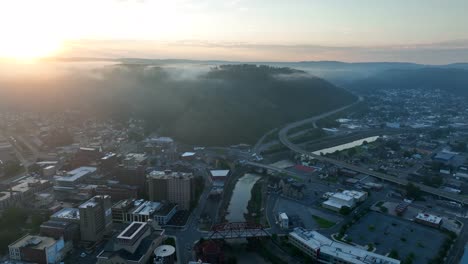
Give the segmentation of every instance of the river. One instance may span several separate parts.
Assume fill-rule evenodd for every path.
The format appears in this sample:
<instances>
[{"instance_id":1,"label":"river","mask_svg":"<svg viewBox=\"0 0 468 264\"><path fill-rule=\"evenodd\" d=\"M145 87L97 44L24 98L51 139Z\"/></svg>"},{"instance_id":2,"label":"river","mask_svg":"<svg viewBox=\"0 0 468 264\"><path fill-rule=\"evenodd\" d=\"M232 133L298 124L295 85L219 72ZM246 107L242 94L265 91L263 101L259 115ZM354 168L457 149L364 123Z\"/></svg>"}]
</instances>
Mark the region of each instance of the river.
<instances>
[{"instance_id":1,"label":"river","mask_svg":"<svg viewBox=\"0 0 468 264\"><path fill-rule=\"evenodd\" d=\"M373 137L369 137L362 139L357 140L347 143L332 147L323 149L322 150L314 151L313 154L320 155L321 153L326 154L330 154L335 152L336 151L340 151L362 145L365 141L369 143L372 142L376 141L379 137L380 136L371 136Z\"/></svg>"},{"instance_id":2,"label":"river","mask_svg":"<svg viewBox=\"0 0 468 264\"><path fill-rule=\"evenodd\" d=\"M255 174L247 173L238 180L234 188L230 202L228 208L228 213L225 219L229 222L244 222L245 220L244 215L247 211L247 206L249 201L251 197L251 190L254 185L260 178L260 176Z\"/></svg>"}]
</instances>

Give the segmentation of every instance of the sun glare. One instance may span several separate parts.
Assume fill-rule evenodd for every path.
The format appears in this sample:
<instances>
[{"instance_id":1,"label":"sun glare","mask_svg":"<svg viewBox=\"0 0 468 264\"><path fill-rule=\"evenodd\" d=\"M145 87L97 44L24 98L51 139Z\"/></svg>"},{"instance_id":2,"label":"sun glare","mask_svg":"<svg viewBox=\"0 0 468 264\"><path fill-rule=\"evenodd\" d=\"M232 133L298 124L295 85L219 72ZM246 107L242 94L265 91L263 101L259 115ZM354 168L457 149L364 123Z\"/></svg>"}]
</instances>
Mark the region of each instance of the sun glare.
<instances>
[{"instance_id":1,"label":"sun glare","mask_svg":"<svg viewBox=\"0 0 468 264\"><path fill-rule=\"evenodd\" d=\"M13 38L11 39L7 39L0 42L0 58L4 58L17 60L24 61L29 61L34 60L45 57L52 56L60 51L62 44L60 40L51 38L38 39L18 38Z\"/></svg>"}]
</instances>

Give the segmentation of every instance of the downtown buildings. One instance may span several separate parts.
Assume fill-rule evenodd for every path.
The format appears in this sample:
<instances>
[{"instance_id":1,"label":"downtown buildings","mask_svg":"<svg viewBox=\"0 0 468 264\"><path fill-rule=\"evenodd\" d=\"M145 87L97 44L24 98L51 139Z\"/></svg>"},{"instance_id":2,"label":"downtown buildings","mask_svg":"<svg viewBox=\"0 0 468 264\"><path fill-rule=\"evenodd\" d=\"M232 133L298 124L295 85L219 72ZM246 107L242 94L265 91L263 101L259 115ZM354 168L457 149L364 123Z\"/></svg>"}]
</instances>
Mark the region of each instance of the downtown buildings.
<instances>
[{"instance_id":1,"label":"downtown buildings","mask_svg":"<svg viewBox=\"0 0 468 264\"><path fill-rule=\"evenodd\" d=\"M178 172L173 172L169 170L164 171L152 171L147 175L149 199L152 201L166 201L177 204L181 210L186 210L190 209L191 204L194 199L195 194L194 187L194 177L192 173Z\"/></svg>"}]
</instances>

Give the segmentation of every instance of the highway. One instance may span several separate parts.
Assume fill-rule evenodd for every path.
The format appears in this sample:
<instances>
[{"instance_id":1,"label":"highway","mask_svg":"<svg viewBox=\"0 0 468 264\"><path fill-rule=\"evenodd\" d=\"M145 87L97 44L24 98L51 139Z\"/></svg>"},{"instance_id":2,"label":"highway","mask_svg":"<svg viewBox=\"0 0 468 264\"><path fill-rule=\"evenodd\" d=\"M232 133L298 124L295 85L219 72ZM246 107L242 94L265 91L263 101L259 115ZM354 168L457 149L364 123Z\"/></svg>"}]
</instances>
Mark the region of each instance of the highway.
<instances>
[{"instance_id":1,"label":"highway","mask_svg":"<svg viewBox=\"0 0 468 264\"><path fill-rule=\"evenodd\" d=\"M344 110L353 106L362 101L362 97L360 97L358 101L349 105L340 108L323 114L299 121L291 123L287 125L279 131L279 138L282 144L294 152L306 155L321 161L333 164L339 167L348 169L384 180L390 182L401 185L407 185L408 181L397 177L371 170L344 162L318 155L312 153L291 142L288 137L288 133L291 129L310 122L315 122L318 120ZM412 183L423 191L430 194L450 200L458 202L468 206L468 197L465 195L460 195L444 191L418 183Z\"/></svg>"}]
</instances>

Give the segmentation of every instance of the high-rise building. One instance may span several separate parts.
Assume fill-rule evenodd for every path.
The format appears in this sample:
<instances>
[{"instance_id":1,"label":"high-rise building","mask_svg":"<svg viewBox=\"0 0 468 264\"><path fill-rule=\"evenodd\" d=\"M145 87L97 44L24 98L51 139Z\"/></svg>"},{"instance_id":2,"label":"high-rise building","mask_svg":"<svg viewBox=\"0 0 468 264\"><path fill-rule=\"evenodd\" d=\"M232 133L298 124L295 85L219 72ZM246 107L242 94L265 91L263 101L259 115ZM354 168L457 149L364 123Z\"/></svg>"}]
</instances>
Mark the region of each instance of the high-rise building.
<instances>
[{"instance_id":1,"label":"high-rise building","mask_svg":"<svg viewBox=\"0 0 468 264\"><path fill-rule=\"evenodd\" d=\"M110 230L112 223L112 215L111 210L112 204L110 195L97 195L79 206L81 239L85 241L89 241L93 242L100 241L103 237L106 232Z\"/></svg>"},{"instance_id":2,"label":"high-rise building","mask_svg":"<svg viewBox=\"0 0 468 264\"><path fill-rule=\"evenodd\" d=\"M174 172L168 170L166 171L153 171L147 175L149 200L154 201L166 201L178 204L180 209L184 210L188 210L192 201L194 198L194 177L192 173Z\"/></svg>"}]
</instances>

